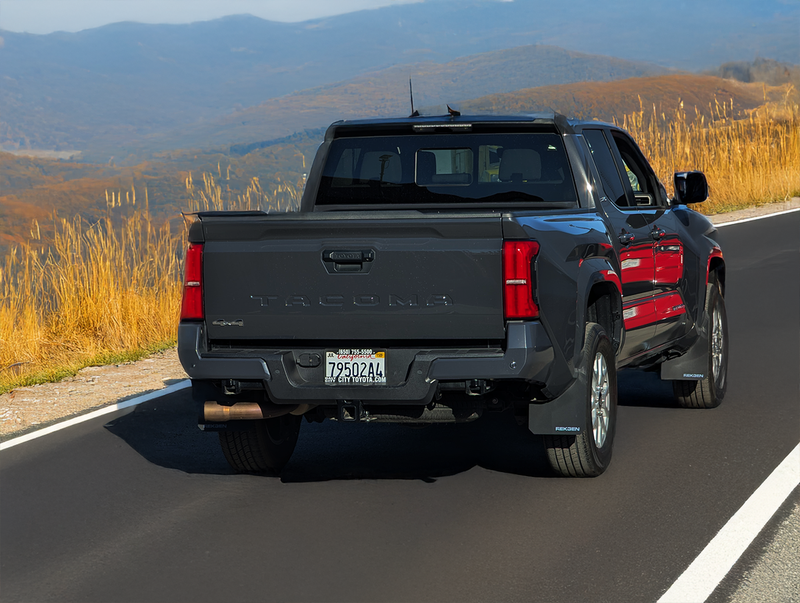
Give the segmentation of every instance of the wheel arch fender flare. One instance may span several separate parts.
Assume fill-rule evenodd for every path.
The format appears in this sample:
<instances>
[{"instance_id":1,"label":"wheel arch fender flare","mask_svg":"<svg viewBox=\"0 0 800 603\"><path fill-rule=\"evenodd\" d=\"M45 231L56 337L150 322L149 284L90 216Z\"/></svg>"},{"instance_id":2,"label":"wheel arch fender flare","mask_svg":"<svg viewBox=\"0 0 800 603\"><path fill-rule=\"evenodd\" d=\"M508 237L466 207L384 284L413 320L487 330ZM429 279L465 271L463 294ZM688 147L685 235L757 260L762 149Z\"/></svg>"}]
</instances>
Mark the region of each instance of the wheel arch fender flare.
<instances>
[{"instance_id":1,"label":"wheel arch fender flare","mask_svg":"<svg viewBox=\"0 0 800 603\"><path fill-rule=\"evenodd\" d=\"M710 282L712 273L716 274L722 296L724 297L725 293L726 275L726 267L724 258L720 247L716 245L711 248L708 255L706 275L706 286Z\"/></svg>"},{"instance_id":2,"label":"wheel arch fender flare","mask_svg":"<svg viewBox=\"0 0 800 603\"><path fill-rule=\"evenodd\" d=\"M577 340L576 350L580 350L583 346L584 329L587 322L596 322L604 328L613 345L615 352L619 350L623 342L624 334L622 306L622 285L619 269L606 259L596 258L582 262L578 278Z\"/></svg>"}]
</instances>

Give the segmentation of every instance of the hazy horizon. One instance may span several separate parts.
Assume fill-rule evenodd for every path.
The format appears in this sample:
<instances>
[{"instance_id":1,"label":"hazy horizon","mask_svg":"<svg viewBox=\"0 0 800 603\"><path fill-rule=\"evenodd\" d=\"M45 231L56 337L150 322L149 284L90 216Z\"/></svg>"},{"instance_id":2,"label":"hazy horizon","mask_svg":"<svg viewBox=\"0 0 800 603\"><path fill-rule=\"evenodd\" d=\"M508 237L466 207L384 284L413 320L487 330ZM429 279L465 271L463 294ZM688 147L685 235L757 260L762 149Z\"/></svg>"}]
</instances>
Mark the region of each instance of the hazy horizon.
<instances>
[{"instance_id":1,"label":"hazy horizon","mask_svg":"<svg viewBox=\"0 0 800 603\"><path fill-rule=\"evenodd\" d=\"M4 0L0 8L0 29L17 33L46 34L62 31L71 33L119 22L131 21L148 24L181 24L212 20L232 15L249 14L266 20L290 23L334 16L362 10L376 9L391 5L416 3L424 0L295 0L288 2L281 0L229 0L223 3L216 0L171 0L167 3L160 0L72 0L68 3L63 0Z\"/></svg>"}]
</instances>

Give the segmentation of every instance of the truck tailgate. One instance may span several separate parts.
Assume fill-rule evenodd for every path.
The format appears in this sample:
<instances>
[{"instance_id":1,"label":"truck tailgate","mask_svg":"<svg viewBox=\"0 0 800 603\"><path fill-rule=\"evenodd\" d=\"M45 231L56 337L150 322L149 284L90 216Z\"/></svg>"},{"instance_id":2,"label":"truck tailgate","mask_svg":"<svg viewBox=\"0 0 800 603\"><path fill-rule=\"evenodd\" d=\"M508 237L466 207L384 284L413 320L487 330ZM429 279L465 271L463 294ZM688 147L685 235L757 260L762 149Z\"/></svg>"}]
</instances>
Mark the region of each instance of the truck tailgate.
<instances>
[{"instance_id":1,"label":"truck tailgate","mask_svg":"<svg viewBox=\"0 0 800 603\"><path fill-rule=\"evenodd\" d=\"M203 216L204 249L203 256L204 303L208 337L212 340L321 340L333 343L360 340L377 346L390 340L502 340L505 335L502 280L502 227L500 214L446 216L407 212L372 214L328 213L297 215Z\"/></svg>"}]
</instances>

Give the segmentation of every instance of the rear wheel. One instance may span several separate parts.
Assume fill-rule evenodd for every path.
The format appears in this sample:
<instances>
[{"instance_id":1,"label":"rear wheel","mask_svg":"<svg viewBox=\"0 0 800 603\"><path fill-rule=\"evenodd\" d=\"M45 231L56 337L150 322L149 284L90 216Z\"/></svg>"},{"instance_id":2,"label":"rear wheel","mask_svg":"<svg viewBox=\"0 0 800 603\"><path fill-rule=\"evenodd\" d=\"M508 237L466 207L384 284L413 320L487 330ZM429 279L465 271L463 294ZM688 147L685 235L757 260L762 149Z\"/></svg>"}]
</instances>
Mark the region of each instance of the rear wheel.
<instances>
[{"instance_id":1,"label":"rear wheel","mask_svg":"<svg viewBox=\"0 0 800 603\"><path fill-rule=\"evenodd\" d=\"M707 330L708 334L708 367L703 379L690 381L673 381L673 391L679 405L686 408L712 408L718 406L723 401L727 385L728 337L725 304L716 279L712 278L709 283L706 298L706 314L708 322Z\"/></svg>"},{"instance_id":2,"label":"rear wheel","mask_svg":"<svg viewBox=\"0 0 800 603\"><path fill-rule=\"evenodd\" d=\"M544 436L550 464L555 472L566 477L590 477L602 474L610 463L617 416L617 388L615 356L612 344L604 329L599 324L589 323L586 328L581 369L576 387L586 388L586 418L583 430L578 435Z\"/></svg>"},{"instance_id":3,"label":"rear wheel","mask_svg":"<svg viewBox=\"0 0 800 603\"><path fill-rule=\"evenodd\" d=\"M299 433L302 417L287 414L274 418L250 421L246 429L219 432L220 445L227 460L233 469L240 473L279 473L288 462L295 448Z\"/></svg>"}]
</instances>

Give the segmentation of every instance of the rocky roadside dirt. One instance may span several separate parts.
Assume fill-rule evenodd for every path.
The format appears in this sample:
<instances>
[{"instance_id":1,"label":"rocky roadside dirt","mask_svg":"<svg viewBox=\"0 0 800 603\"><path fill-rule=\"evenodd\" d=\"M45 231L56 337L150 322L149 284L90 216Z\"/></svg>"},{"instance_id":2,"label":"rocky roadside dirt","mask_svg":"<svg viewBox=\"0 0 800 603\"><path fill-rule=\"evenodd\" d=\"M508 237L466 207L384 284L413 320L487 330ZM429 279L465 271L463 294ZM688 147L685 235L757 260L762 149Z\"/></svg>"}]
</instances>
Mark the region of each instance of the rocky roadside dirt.
<instances>
[{"instance_id":1,"label":"rocky roadside dirt","mask_svg":"<svg viewBox=\"0 0 800 603\"><path fill-rule=\"evenodd\" d=\"M59 382L21 388L0 396L0 441L53 422L148 392L160 389L187 378L178 360L176 350L172 349L151 356L143 360L117 365L84 368L74 377ZM786 202L712 216L712 220L717 224L800 208L800 198L794 198Z\"/></svg>"},{"instance_id":2,"label":"rocky roadside dirt","mask_svg":"<svg viewBox=\"0 0 800 603\"><path fill-rule=\"evenodd\" d=\"M79 371L77 375L59 382L20 388L0 396L0 440L32 430L56 421L148 392L158 390L187 378L178 359L177 350L173 348L138 361L115 365L88 367Z\"/></svg>"}]
</instances>

